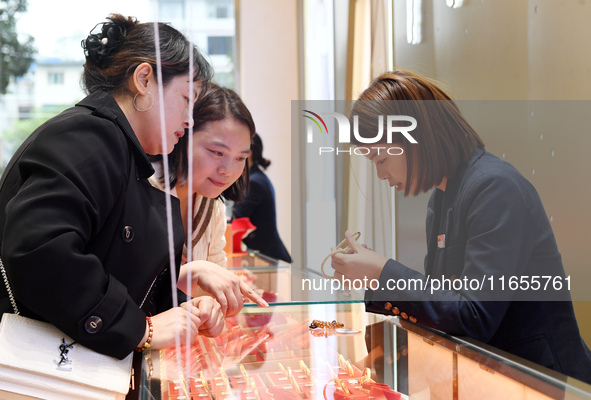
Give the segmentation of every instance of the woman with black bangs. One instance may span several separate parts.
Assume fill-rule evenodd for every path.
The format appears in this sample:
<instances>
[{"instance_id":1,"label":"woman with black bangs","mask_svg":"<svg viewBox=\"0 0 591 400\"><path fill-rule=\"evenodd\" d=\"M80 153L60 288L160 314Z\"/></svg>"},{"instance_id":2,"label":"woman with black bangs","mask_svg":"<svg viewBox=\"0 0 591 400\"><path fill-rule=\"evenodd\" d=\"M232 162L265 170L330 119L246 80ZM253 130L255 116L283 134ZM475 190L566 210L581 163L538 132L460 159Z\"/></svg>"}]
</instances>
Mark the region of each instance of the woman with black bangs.
<instances>
[{"instance_id":1,"label":"woman with black bangs","mask_svg":"<svg viewBox=\"0 0 591 400\"><path fill-rule=\"evenodd\" d=\"M425 275L421 274L362 246L347 231L346 239L352 250L348 253L337 253L331 257L336 278L374 282L373 291L368 287L366 291L366 306L368 311L393 315L455 335L468 336L572 377L591 383L591 353L581 337L569 293L564 290L558 293L540 292L507 293L500 290L500 283L480 292L464 286L450 284L458 280L464 283L476 278L496 279L500 276L553 276L564 281L565 273L552 229L536 190L513 166L485 151L482 140L463 117L455 103L437 86L422 76L406 71L396 71L377 77L360 96L351 113L358 116L360 135L367 138L376 136L378 115L411 115L417 119L417 128L411 133L418 143L412 144L402 137L394 138L393 143L356 144L369 148L367 156L376 166L377 176L406 195L414 195L434 189L428 205L426 226L428 251L425 260ZM419 289L401 288L394 290L385 290L393 282L420 282ZM448 287L435 289L434 278L448 281ZM388 147L399 147L405 151L400 155L388 155Z\"/></svg>"},{"instance_id":2,"label":"woman with black bangs","mask_svg":"<svg viewBox=\"0 0 591 400\"><path fill-rule=\"evenodd\" d=\"M246 193L249 183L247 159L250 154L251 141L255 131L255 124L249 111L237 94L230 89L210 83L204 93L196 103L193 114L194 125L192 130L193 140L192 149L193 157L189 160L188 137L183 137L169 156L171 192L180 199L182 219L185 230L190 226L193 238L185 244L183 262L187 260L187 246L192 249L190 268L181 267L180 287L186 283L185 277L191 276L194 283L198 283L201 289L214 295L221 304L224 315L228 317L236 315L242 309L242 298L243 294L263 306L267 305L265 301L251 294L251 290L245 281L227 270L227 259L225 251L226 211L224 200L240 201ZM154 163L157 172L151 179L152 184L164 190L164 181L160 161ZM188 184L189 170L192 172L192 188ZM193 215L189 216L188 204L191 200ZM196 286L194 294L203 294ZM228 290L230 285L241 290ZM222 296L221 292L226 292L227 296Z\"/></svg>"}]
</instances>

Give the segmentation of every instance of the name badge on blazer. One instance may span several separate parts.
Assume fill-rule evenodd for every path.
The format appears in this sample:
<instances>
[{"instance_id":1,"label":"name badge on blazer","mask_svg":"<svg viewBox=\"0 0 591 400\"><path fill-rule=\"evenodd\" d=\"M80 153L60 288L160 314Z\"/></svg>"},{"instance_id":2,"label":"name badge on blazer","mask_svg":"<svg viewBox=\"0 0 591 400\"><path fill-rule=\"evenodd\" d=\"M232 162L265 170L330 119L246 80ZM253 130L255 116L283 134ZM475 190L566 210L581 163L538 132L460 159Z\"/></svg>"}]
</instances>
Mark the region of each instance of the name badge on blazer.
<instances>
[{"instance_id":1,"label":"name badge on blazer","mask_svg":"<svg viewBox=\"0 0 591 400\"><path fill-rule=\"evenodd\" d=\"M440 248L445 248L445 234L442 234L437 236L437 247Z\"/></svg>"}]
</instances>

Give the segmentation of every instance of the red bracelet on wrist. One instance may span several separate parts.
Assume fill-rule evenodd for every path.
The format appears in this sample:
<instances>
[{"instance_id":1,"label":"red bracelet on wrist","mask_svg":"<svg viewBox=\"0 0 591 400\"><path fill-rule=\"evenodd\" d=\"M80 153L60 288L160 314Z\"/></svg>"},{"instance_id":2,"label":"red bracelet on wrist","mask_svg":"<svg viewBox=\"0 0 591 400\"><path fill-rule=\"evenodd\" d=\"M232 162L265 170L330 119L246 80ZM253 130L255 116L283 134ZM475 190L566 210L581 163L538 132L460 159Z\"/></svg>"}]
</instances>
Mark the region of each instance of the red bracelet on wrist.
<instances>
[{"instance_id":1,"label":"red bracelet on wrist","mask_svg":"<svg viewBox=\"0 0 591 400\"><path fill-rule=\"evenodd\" d=\"M149 328L148 336L145 343L141 346L136 347L136 351L141 352L145 350L150 348L151 343L153 335L153 325L150 317L146 315L146 320L148 324L148 330Z\"/></svg>"}]
</instances>

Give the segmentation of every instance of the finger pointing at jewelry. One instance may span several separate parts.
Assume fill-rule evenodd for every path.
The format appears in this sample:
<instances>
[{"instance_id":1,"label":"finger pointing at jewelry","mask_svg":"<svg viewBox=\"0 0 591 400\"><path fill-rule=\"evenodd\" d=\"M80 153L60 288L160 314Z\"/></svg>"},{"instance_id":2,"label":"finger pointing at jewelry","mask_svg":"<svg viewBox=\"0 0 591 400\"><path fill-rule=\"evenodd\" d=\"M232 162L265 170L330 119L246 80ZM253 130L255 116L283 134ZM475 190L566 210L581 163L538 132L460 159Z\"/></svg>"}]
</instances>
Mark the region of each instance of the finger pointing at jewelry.
<instances>
[{"instance_id":1,"label":"finger pointing at jewelry","mask_svg":"<svg viewBox=\"0 0 591 400\"><path fill-rule=\"evenodd\" d=\"M247 298L251 300L261 307L268 307L269 305L262 297L253 290L249 286L246 282L242 281L240 286L242 295Z\"/></svg>"}]
</instances>

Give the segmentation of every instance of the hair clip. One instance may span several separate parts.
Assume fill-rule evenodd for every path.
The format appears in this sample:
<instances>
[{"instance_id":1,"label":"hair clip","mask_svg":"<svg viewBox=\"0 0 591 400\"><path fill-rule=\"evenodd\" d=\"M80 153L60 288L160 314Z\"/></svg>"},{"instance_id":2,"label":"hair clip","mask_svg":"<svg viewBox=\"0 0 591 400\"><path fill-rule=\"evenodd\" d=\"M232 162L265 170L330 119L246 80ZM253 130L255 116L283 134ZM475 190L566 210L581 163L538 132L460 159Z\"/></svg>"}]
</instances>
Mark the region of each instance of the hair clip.
<instances>
[{"instance_id":1,"label":"hair clip","mask_svg":"<svg viewBox=\"0 0 591 400\"><path fill-rule=\"evenodd\" d=\"M106 46L108 43L108 39L109 38L105 37L100 40L100 41L103 46Z\"/></svg>"}]
</instances>

